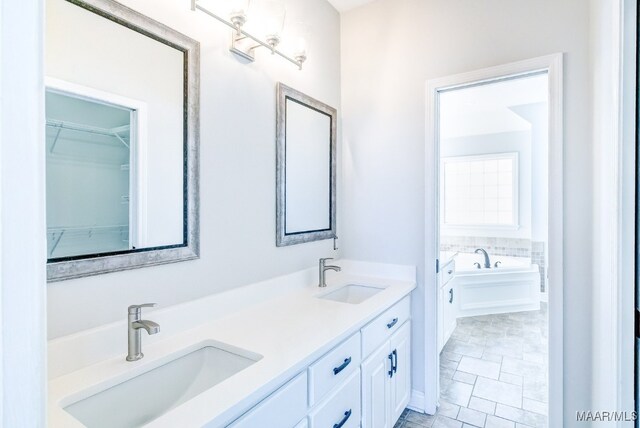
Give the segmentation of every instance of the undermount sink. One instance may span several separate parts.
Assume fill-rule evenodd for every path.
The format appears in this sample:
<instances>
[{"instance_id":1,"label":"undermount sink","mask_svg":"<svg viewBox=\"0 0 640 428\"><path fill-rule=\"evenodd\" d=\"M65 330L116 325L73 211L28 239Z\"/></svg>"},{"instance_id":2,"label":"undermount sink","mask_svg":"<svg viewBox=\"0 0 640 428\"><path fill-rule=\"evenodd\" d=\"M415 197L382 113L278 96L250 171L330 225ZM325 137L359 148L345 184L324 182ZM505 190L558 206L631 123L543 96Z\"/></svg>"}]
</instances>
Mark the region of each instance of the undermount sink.
<instances>
[{"instance_id":1,"label":"undermount sink","mask_svg":"<svg viewBox=\"0 0 640 428\"><path fill-rule=\"evenodd\" d=\"M361 303L383 290L384 290L384 287L376 287L367 285L351 284L347 284L326 294L317 297L322 299L331 300L345 303L356 304Z\"/></svg>"},{"instance_id":2,"label":"undermount sink","mask_svg":"<svg viewBox=\"0 0 640 428\"><path fill-rule=\"evenodd\" d=\"M262 356L245 351L231 348L225 350L218 347L206 345L198 349L172 360L165 364L68 406L63 409L89 428L112 427L138 427L150 422L258 361Z\"/></svg>"}]
</instances>

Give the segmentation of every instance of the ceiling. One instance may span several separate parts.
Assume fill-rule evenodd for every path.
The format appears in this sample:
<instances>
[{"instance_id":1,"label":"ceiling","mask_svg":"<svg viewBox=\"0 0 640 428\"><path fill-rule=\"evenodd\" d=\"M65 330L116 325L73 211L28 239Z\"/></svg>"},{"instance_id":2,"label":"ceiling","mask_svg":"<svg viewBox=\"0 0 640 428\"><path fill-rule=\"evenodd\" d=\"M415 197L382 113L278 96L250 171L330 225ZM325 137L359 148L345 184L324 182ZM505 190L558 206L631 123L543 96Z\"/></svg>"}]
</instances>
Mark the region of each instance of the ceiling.
<instances>
[{"instance_id":1,"label":"ceiling","mask_svg":"<svg viewBox=\"0 0 640 428\"><path fill-rule=\"evenodd\" d=\"M343 12L371 2L376 0L328 0L338 11Z\"/></svg>"},{"instance_id":2,"label":"ceiling","mask_svg":"<svg viewBox=\"0 0 640 428\"><path fill-rule=\"evenodd\" d=\"M546 109L548 77L545 73L532 77L520 78L448 91L440 94L440 126L441 138L445 139L476 135L531 130L531 124L519 111L525 106L534 104Z\"/></svg>"}]
</instances>

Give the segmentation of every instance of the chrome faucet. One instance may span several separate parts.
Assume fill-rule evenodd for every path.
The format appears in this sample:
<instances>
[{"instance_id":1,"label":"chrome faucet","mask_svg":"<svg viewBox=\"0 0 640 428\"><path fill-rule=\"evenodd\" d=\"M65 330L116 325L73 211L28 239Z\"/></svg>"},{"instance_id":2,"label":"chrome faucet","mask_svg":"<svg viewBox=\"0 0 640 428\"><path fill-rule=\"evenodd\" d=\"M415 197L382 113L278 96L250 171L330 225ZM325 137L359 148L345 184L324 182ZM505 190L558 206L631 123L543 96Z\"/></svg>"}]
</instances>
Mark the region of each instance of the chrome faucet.
<instances>
[{"instance_id":1,"label":"chrome faucet","mask_svg":"<svg viewBox=\"0 0 640 428\"><path fill-rule=\"evenodd\" d=\"M155 322L141 319L142 308L149 307L154 307L158 305L155 303L147 303L145 304L128 306L128 354L126 358L127 361L136 361L142 359L144 355L141 350L141 329L146 330L149 335L157 334L160 330L160 326Z\"/></svg>"},{"instance_id":2,"label":"chrome faucet","mask_svg":"<svg viewBox=\"0 0 640 428\"><path fill-rule=\"evenodd\" d=\"M325 272L328 270L332 270L338 272L342 269L338 266L330 265L325 265L326 260L333 260L333 258L320 258L319 261L319 282L318 286L321 287L326 287L327 285L326 286Z\"/></svg>"},{"instance_id":3,"label":"chrome faucet","mask_svg":"<svg viewBox=\"0 0 640 428\"><path fill-rule=\"evenodd\" d=\"M489 256L486 250L482 248L479 248L475 250L474 253L478 254L482 253L484 257L484 268L488 268L487 269L491 268L491 265Z\"/></svg>"}]
</instances>

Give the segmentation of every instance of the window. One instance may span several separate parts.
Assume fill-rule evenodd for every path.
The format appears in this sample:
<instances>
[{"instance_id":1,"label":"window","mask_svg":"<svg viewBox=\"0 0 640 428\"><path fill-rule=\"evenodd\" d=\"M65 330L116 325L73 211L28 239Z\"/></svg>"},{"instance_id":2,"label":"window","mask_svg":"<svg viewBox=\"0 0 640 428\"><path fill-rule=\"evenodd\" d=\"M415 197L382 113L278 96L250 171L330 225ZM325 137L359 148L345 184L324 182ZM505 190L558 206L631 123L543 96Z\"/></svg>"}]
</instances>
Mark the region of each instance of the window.
<instances>
[{"instance_id":1,"label":"window","mask_svg":"<svg viewBox=\"0 0 640 428\"><path fill-rule=\"evenodd\" d=\"M518 154L514 152L474 156L448 157L442 159L441 176L441 214L444 225L451 226L518 227Z\"/></svg>"}]
</instances>

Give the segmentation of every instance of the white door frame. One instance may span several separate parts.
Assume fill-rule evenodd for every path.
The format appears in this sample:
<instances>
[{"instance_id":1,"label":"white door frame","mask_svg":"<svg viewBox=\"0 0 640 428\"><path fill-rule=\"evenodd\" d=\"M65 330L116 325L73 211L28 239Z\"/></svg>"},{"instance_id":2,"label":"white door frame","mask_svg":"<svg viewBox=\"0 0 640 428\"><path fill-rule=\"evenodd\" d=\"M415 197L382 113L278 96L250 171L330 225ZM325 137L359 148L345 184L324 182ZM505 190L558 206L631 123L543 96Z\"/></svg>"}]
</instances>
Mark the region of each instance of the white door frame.
<instances>
[{"instance_id":1,"label":"white door frame","mask_svg":"<svg viewBox=\"0 0 640 428\"><path fill-rule=\"evenodd\" d=\"M44 122L43 46L44 16L44 1L3 0L1 5L0 29L0 122L4 125L0 130L0 144L2 155L0 166L1 183L0 203L2 207L0 277L1 304L0 308L1 374L0 382L1 412L0 426L13 427L45 427L47 391L46 382L46 245L44 153L42 144L45 135Z\"/></svg>"},{"instance_id":2,"label":"white door frame","mask_svg":"<svg viewBox=\"0 0 640 428\"><path fill-rule=\"evenodd\" d=\"M549 426L562 426L563 416L563 141L563 53L557 53L545 56L431 80L427 81L426 92L425 213L425 359L425 398L424 409L426 413L435 413L439 397L439 354L437 350L437 291L435 261L438 257L437 236L439 177L439 128L438 96L440 91L479 82L485 82L542 71L548 71L549 83L549 209L548 215L549 259L554 262L548 268L548 277L551 284L549 294Z\"/></svg>"}]
</instances>

